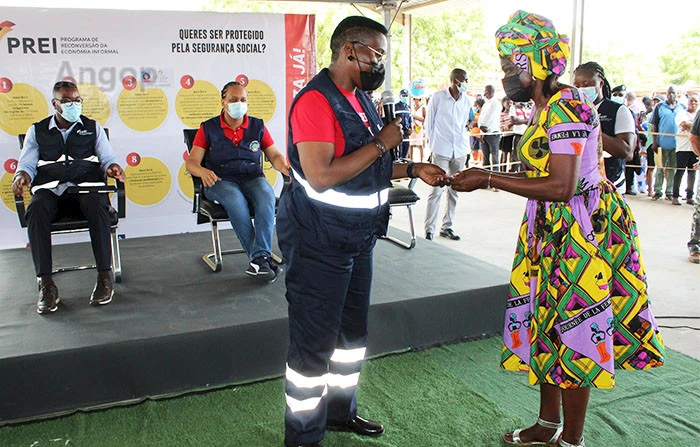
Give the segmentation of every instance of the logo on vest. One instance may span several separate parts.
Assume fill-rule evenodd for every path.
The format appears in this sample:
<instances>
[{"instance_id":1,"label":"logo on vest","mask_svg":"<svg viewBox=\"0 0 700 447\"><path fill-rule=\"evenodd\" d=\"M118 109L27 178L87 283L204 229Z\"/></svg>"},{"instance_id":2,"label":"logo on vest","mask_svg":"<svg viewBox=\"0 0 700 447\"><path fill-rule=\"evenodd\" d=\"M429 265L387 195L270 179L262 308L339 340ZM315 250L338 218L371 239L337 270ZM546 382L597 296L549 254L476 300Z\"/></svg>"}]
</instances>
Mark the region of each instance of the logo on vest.
<instances>
[{"instance_id":1,"label":"logo on vest","mask_svg":"<svg viewBox=\"0 0 700 447\"><path fill-rule=\"evenodd\" d=\"M81 136L86 136L93 135L94 133L90 131L83 129L81 129L76 132L76 133Z\"/></svg>"},{"instance_id":2,"label":"logo on vest","mask_svg":"<svg viewBox=\"0 0 700 447\"><path fill-rule=\"evenodd\" d=\"M255 140L250 143L250 150L253 152L257 152L260 148L260 143L256 140Z\"/></svg>"}]
</instances>

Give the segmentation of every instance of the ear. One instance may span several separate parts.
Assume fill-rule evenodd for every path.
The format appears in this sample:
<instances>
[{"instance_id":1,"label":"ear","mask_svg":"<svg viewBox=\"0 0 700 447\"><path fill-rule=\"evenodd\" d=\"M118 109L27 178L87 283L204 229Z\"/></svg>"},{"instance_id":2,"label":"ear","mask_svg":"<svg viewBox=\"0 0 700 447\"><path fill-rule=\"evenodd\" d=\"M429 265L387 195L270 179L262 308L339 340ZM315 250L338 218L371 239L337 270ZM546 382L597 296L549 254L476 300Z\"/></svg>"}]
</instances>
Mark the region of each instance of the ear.
<instances>
[{"instance_id":1,"label":"ear","mask_svg":"<svg viewBox=\"0 0 700 447\"><path fill-rule=\"evenodd\" d=\"M352 61L354 57L356 57L355 53L354 46L351 42L346 42L343 46L342 50L343 52L343 56L348 59Z\"/></svg>"}]
</instances>

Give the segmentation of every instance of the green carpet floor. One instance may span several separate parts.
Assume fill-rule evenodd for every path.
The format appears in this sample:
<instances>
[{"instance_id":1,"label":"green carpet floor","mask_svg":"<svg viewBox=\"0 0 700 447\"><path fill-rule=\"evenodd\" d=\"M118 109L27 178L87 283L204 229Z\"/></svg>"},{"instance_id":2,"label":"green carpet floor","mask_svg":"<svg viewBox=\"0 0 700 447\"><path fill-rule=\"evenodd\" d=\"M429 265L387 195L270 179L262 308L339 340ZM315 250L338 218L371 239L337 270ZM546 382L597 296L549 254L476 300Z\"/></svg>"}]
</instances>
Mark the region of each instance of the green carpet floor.
<instances>
[{"instance_id":1,"label":"green carpet floor","mask_svg":"<svg viewBox=\"0 0 700 447\"><path fill-rule=\"evenodd\" d=\"M360 414L384 422L386 434L378 439L364 439L345 433L328 433L324 442L325 447L374 446L390 447L501 446L501 433L534 421L538 405L538 388L527 385L526 376L501 370L498 366L500 343L498 337L393 356L368 362L363 371L358 397ZM60 418L0 428L0 447L42 447L231 446L280 447L283 441L284 385L281 379L261 383L99 411L80 413ZM618 373L618 387L611 391L593 390L585 432L588 447L667 447L700 447L700 362L670 350L666 365L653 371Z\"/></svg>"}]
</instances>

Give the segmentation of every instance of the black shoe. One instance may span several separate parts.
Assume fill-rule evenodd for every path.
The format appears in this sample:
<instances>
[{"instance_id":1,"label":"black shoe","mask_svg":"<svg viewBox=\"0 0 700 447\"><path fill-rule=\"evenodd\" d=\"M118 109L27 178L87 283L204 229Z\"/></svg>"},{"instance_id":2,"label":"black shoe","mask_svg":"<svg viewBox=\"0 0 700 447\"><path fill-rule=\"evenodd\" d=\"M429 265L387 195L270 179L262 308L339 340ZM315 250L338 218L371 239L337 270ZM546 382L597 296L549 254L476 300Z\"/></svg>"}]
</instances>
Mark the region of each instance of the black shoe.
<instances>
[{"instance_id":1,"label":"black shoe","mask_svg":"<svg viewBox=\"0 0 700 447\"><path fill-rule=\"evenodd\" d=\"M431 232L426 232L425 239L428 240L433 240L433 233Z\"/></svg>"},{"instance_id":2,"label":"black shoe","mask_svg":"<svg viewBox=\"0 0 700 447\"><path fill-rule=\"evenodd\" d=\"M37 312L42 315L52 313L56 311L60 302L58 294L58 290L53 281L50 275L43 275L39 277L39 299L37 303Z\"/></svg>"},{"instance_id":3,"label":"black shoe","mask_svg":"<svg viewBox=\"0 0 700 447\"><path fill-rule=\"evenodd\" d=\"M285 440L285 447L323 447L321 443L319 442L300 444L289 442Z\"/></svg>"},{"instance_id":4,"label":"black shoe","mask_svg":"<svg viewBox=\"0 0 700 447\"><path fill-rule=\"evenodd\" d=\"M625 193L627 195L634 196L638 195L636 194L638 193L632 190L627 190Z\"/></svg>"},{"instance_id":5,"label":"black shoe","mask_svg":"<svg viewBox=\"0 0 700 447\"><path fill-rule=\"evenodd\" d=\"M384 428L382 424L363 418L359 416L354 416L356 417L348 421L327 421L326 429L330 431L337 431L352 432L359 435L365 436L376 437L381 436L384 432Z\"/></svg>"},{"instance_id":6,"label":"black shoe","mask_svg":"<svg viewBox=\"0 0 700 447\"><path fill-rule=\"evenodd\" d=\"M91 305L105 305L111 302L114 294L113 283L113 278L111 270L107 271L98 272L98 276L96 284L91 295L90 302Z\"/></svg>"},{"instance_id":7,"label":"black shoe","mask_svg":"<svg viewBox=\"0 0 700 447\"><path fill-rule=\"evenodd\" d=\"M269 262L270 269L271 273L265 278L268 282L273 283L278 277L278 276L283 270L278 264L271 259Z\"/></svg>"},{"instance_id":8,"label":"black shoe","mask_svg":"<svg viewBox=\"0 0 700 447\"><path fill-rule=\"evenodd\" d=\"M657 193L653 195L652 199L653 201L657 201L662 198L662 195L658 193Z\"/></svg>"},{"instance_id":9,"label":"black shoe","mask_svg":"<svg viewBox=\"0 0 700 447\"><path fill-rule=\"evenodd\" d=\"M450 227L449 229L443 230L440 231L440 236L443 237L451 239L456 241L461 239L461 237L455 233L454 232Z\"/></svg>"},{"instance_id":10,"label":"black shoe","mask_svg":"<svg viewBox=\"0 0 700 447\"><path fill-rule=\"evenodd\" d=\"M259 256L250 261L249 266L245 273L251 276L258 276L265 277L273 274L268 257L263 255L264 256Z\"/></svg>"}]
</instances>

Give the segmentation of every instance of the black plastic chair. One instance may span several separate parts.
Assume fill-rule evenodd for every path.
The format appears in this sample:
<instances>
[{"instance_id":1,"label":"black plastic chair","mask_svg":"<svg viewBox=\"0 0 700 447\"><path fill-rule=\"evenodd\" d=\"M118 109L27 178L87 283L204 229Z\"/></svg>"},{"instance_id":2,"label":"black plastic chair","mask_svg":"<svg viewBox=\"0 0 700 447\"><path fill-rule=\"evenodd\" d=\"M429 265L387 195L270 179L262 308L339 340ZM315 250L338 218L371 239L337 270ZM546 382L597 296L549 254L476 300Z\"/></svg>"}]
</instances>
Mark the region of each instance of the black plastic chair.
<instances>
[{"instance_id":1,"label":"black plastic chair","mask_svg":"<svg viewBox=\"0 0 700 447\"><path fill-rule=\"evenodd\" d=\"M126 211L125 187L123 182L115 179L115 185L93 186L84 187L72 186L67 189L67 193L88 193L95 192L107 194L117 193L117 209L111 206L109 211L111 228L112 268L115 282L121 282L122 269L118 233L119 218L125 218ZM51 225L51 234L65 234L89 231L88 222L77 206L71 215L58 217ZM23 196L15 196L15 204L19 221L22 228L27 228L26 210ZM93 265L80 265L55 268L52 273L90 269L97 268ZM18 137L21 150L24 144L25 134L20 134ZM109 138L109 130L105 128L105 133Z\"/></svg>"},{"instance_id":2,"label":"black plastic chair","mask_svg":"<svg viewBox=\"0 0 700 447\"><path fill-rule=\"evenodd\" d=\"M396 207L400 207L404 206L407 208L409 217L410 239L408 242L404 241L393 236L386 235L381 237L405 249L411 249L415 247L416 243L416 237L414 223L413 212L412 208L420 198L413 190L413 188L417 180L415 178L410 180L408 186L401 185L397 182L392 182L392 186L389 190L388 201L392 210Z\"/></svg>"},{"instance_id":3,"label":"black plastic chair","mask_svg":"<svg viewBox=\"0 0 700 447\"><path fill-rule=\"evenodd\" d=\"M210 223L211 227L212 246L213 251L202 256L203 261L210 267L213 272L220 272L222 268L223 255L245 253L244 248L238 248L226 250L221 250L221 244L218 225L219 222L229 222L229 218L227 213L223 206L212 200L209 200L204 193L204 187L200 178L190 174L193 182L194 190L192 212L196 214L197 224L201 224ZM188 155L191 151L194 139L198 129L183 129L184 141L187 147ZM282 258L272 252L271 257L277 264L283 264ZM251 204L249 203L251 217L255 214ZM287 182L285 179L285 189ZM263 153L261 150L261 157Z\"/></svg>"}]
</instances>

